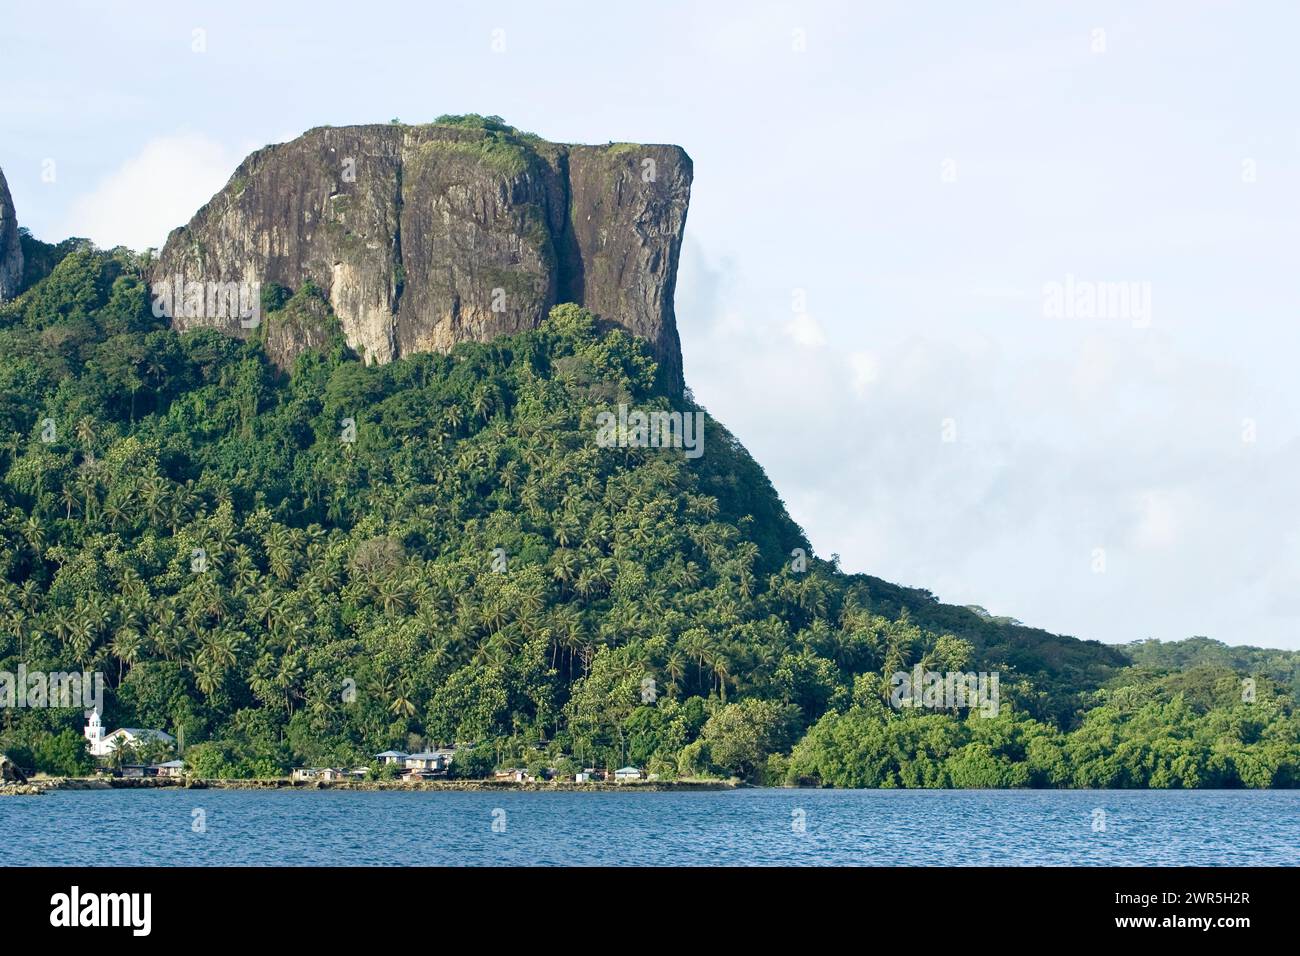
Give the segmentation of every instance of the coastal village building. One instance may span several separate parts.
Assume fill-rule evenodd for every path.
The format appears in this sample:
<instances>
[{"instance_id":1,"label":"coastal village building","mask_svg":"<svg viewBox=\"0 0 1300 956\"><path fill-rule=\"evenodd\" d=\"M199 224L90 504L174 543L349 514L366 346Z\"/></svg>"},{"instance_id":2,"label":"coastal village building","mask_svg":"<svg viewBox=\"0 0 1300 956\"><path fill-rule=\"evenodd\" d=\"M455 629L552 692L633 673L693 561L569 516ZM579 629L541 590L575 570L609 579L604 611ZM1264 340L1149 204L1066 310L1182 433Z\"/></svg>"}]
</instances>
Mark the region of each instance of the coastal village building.
<instances>
[{"instance_id":1,"label":"coastal village building","mask_svg":"<svg viewBox=\"0 0 1300 956\"><path fill-rule=\"evenodd\" d=\"M93 711L84 732L88 748L92 756L99 757L109 756L120 746L136 747L147 743L158 742L170 745L175 743L174 738L163 731L155 729L127 728L119 728L106 735L98 711Z\"/></svg>"},{"instance_id":2,"label":"coastal village building","mask_svg":"<svg viewBox=\"0 0 1300 956\"><path fill-rule=\"evenodd\" d=\"M369 772L369 768L363 767L350 769L325 767L321 768L311 767L313 768L299 768L292 770L291 780L304 782L319 781L331 781L362 780L366 778Z\"/></svg>"},{"instance_id":3,"label":"coastal village building","mask_svg":"<svg viewBox=\"0 0 1300 956\"><path fill-rule=\"evenodd\" d=\"M178 778L184 775L184 762L180 760L174 760L163 763L151 765L141 764L125 764L120 769L120 776L127 778L150 778L154 777L167 778Z\"/></svg>"},{"instance_id":4,"label":"coastal village building","mask_svg":"<svg viewBox=\"0 0 1300 956\"><path fill-rule=\"evenodd\" d=\"M404 765L407 770L442 772L449 769L454 752L450 750L438 750L408 755L404 757Z\"/></svg>"},{"instance_id":5,"label":"coastal village building","mask_svg":"<svg viewBox=\"0 0 1300 956\"><path fill-rule=\"evenodd\" d=\"M350 769L335 767L305 767L292 770L291 775L291 780L301 782L324 781L328 782L347 781L359 781L367 779L370 773L370 767L358 767Z\"/></svg>"},{"instance_id":6,"label":"coastal village building","mask_svg":"<svg viewBox=\"0 0 1300 956\"><path fill-rule=\"evenodd\" d=\"M389 750L373 755L374 766L400 766L400 780L412 783L447 777L456 752L453 747L410 754L395 750ZM296 782L365 780L369 777L370 768L361 767L350 770L326 767L304 767L292 770L291 779ZM627 782L658 778L653 774L648 776L639 767L627 766L613 772L594 768L584 768L574 773L571 779L578 783L609 781ZM522 767L508 767L495 770L491 778L499 782L532 783L555 779L559 776L557 769L549 767L535 774ZM160 765L157 770L161 775L167 765Z\"/></svg>"}]
</instances>

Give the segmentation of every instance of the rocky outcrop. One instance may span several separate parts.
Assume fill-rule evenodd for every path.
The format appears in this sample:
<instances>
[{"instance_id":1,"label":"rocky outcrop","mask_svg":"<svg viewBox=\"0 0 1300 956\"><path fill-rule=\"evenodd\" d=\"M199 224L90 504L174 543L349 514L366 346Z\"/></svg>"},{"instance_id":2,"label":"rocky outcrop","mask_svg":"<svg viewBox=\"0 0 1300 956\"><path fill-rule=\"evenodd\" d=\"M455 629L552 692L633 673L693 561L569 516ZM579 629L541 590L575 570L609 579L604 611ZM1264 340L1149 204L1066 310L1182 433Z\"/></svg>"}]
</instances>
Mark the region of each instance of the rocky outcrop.
<instances>
[{"instance_id":1,"label":"rocky outcrop","mask_svg":"<svg viewBox=\"0 0 1300 956\"><path fill-rule=\"evenodd\" d=\"M7 757L7 755L0 753L0 783L7 784L13 783L22 784L28 783L27 778L20 768Z\"/></svg>"},{"instance_id":2,"label":"rocky outcrop","mask_svg":"<svg viewBox=\"0 0 1300 956\"><path fill-rule=\"evenodd\" d=\"M446 350L463 340L482 341L534 327L557 302L575 301L651 343L666 381L681 387L681 357L673 307L673 293L692 176L692 162L681 148L661 145L574 146L550 143L499 124L452 121L420 126L389 125L315 129L286 144L265 148L247 158L226 186L184 227L172 232L161 255L154 283L272 283L294 289L311 280L325 292L348 343L369 361L385 362L412 352ZM207 324L247 337L258 324L224 310L177 309L172 324L181 329ZM267 345L278 361L287 361L314 336L299 323L292 334Z\"/></svg>"},{"instance_id":3,"label":"rocky outcrop","mask_svg":"<svg viewBox=\"0 0 1300 956\"><path fill-rule=\"evenodd\" d=\"M0 301L4 301L16 295L19 289L23 273L23 257L19 237L17 220L12 199L2 170L0 170Z\"/></svg>"}]
</instances>

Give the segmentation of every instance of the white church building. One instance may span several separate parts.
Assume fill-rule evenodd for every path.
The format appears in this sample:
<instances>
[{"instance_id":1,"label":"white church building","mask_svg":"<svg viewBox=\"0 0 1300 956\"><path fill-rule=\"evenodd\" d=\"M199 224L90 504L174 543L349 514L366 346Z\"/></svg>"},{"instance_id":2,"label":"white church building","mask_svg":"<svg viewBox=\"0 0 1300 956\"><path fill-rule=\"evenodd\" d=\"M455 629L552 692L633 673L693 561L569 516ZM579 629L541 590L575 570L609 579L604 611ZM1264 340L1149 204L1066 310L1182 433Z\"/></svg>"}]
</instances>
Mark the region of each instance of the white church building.
<instances>
[{"instance_id":1,"label":"white church building","mask_svg":"<svg viewBox=\"0 0 1300 956\"><path fill-rule=\"evenodd\" d=\"M173 737L163 731L155 729L119 728L106 735L98 712L93 710L84 732L91 755L98 757L108 756L120 746L134 747L153 742L160 742L171 745L175 742Z\"/></svg>"}]
</instances>

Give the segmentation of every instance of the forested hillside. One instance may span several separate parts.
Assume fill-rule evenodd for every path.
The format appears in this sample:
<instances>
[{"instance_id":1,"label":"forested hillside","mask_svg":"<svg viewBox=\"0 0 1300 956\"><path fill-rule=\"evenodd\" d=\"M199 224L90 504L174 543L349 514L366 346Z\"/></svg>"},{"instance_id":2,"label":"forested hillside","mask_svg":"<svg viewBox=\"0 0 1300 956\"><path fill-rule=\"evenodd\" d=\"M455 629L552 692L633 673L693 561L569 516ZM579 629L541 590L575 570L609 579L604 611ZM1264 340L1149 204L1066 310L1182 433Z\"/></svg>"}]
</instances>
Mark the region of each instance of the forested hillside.
<instances>
[{"instance_id":1,"label":"forested hillside","mask_svg":"<svg viewBox=\"0 0 1300 956\"><path fill-rule=\"evenodd\" d=\"M457 773L484 773L500 763L563 767L639 765L662 775L739 775L753 780L851 786L1294 786L1300 778L1300 726L1285 675L1237 654L1170 668L1168 655L1119 650L1002 621L816 559L761 469L718 421L706 418L703 454L597 445L595 415L612 407L669 408L647 345L570 304L557 307L537 330L367 367L336 336L283 372L266 360L263 341L297 322L329 320L329 306L315 288L262 290L266 319L248 343L206 330L175 334L150 309L144 258L74 242L51 248L24 236L29 288L0 311L0 671L95 669L107 675L106 725L160 728L183 738L191 766L213 776L276 776L299 764L351 766L386 748L459 743ZM6 709L0 717L0 751L48 772L86 771L81 710ZM889 675L918 665L940 671L998 671L1002 706L997 717L891 708Z\"/></svg>"}]
</instances>

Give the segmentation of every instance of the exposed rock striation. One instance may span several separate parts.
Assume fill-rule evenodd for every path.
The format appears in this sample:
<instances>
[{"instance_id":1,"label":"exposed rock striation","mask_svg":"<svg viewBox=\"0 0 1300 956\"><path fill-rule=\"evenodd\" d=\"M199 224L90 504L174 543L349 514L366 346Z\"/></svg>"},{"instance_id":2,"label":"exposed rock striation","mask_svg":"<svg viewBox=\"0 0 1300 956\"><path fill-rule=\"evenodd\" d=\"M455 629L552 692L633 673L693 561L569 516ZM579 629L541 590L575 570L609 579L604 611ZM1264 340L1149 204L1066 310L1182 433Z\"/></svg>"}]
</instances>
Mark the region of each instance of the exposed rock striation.
<instances>
[{"instance_id":1,"label":"exposed rock striation","mask_svg":"<svg viewBox=\"0 0 1300 956\"><path fill-rule=\"evenodd\" d=\"M416 351L445 351L464 339L482 341L534 327L559 302L574 301L651 342L666 381L680 388L683 374L672 299L692 177L692 161L680 147L661 145L576 146L551 143L501 125L451 121L422 126L378 125L315 129L288 143L260 149L244 161L224 189L167 240L153 281L273 283L293 289L310 280L326 293L348 342L369 361L385 362ZM283 364L318 337L298 323L292 334L266 330L268 352ZM236 335L250 335L250 323L228 314L201 314L174 314L175 327L215 326Z\"/></svg>"},{"instance_id":2,"label":"exposed rock striation","mask_svg":"<svg viewBox=\"0 0 1300 956\"><path fill-rule=\"evenodd\" d=\"M16 215L12 199L2 170L0 170L0 301L4 301L16 295L19 289L23 274L23 259Z\"/></svg>"}]
</instances>

